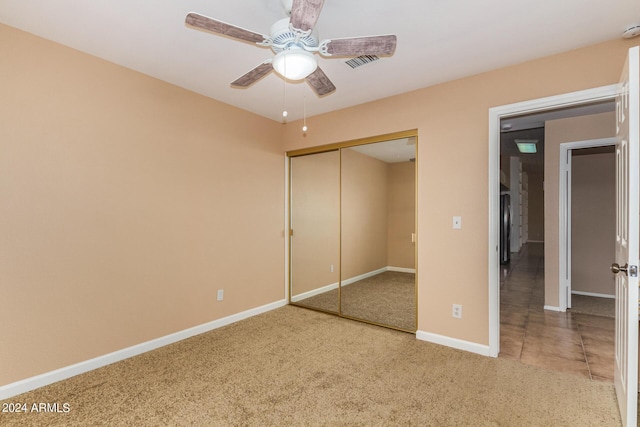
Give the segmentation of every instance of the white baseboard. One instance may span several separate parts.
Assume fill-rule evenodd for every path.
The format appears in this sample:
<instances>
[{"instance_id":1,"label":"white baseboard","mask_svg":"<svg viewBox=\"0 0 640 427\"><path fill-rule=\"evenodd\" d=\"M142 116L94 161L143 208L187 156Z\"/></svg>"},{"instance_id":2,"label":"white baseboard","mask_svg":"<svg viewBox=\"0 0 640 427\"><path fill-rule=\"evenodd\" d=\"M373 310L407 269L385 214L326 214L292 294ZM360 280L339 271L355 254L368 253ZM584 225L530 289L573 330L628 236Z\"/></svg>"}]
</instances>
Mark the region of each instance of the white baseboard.
<instances>
[{"instance_id":1,"label":"white baseboard","mask_svg":"<svg viewBox=\"0 0 640 427\"><path fill-rule=\"evenodd\" d=\"M418 330L416 333L416 338L420 340L458 349L474 353L485 356L490 356L489 347L488 345L483 345L471 342L436 334Z\"/></svg>"},{"instance_id":2,"label":"white baseboard","mask_svg":"<svg viewBox=\"0 0 640 427\"><path fill-rule=\"evenodd\" d=\"M389 266L385 269L387 269L387 271L400 272L407 273L411 273L415 274L416 271L415 268L409 268L397 267Z\"/></svg>"},{"instance_id":3,"label":"white baseboard","mask_svg":"<svg viewBox=\"0 0 640 427\"><path fill-rule=\"evenodd\" d=\"M338 283L333 283L328 285L299 294L291 297L291 302L296 302L318 295L327 292L331 291L338 288Z\"/></svg>"},{"instance_id":4,"label":"white baseboard","mask_svg":"<svg viewBox=\"0 0 640 427\"><path fill-rule=\"evenodd\" d=\"M322 286L322 287L293 296L292 295L291 302L296 302L327 292L334 290L338 288L338 282L323 286ZM381 273L386 272L388 267L383 267L383 268L365 273L342 281L342 286L346 286L356 282Z\"/></svg>"},{"instance_id":5,"label":"white baseboard","mask_svg":"<svg viewBox=\"0 0 640 427\"><path fill-rule=\"evenodd\" d=\"M561 312L560 308L556 306L544 305L544 310L554 311L559 312Z\"/></svg>"},{"instance_id":6,"label":"white baseboard","mask_svg":"<svg viewBox=\"0 0 640 427\"><path fill-rule=\"evenodd\" d=\"M594 293L578 291L573 291L570 293L577 295L587 296L603 298L615 299L615 295L606 294Z\"/></svg>"},{"instance_id":7,"label":"white baseboard","mask_svg":"<svg viewBox=\"0 0 640 427\"><path fill-rule=\"evenodd\" d=\"M346 286L364 279L383 273L387 271L388 267L382 267L382 268L375 270L356 276L346 279L342 281L342 286Z\"/></svg>"},{"instance_id":8,"label":"white baseboard","mask_svg":"<svg viewBox=\"0 0 640 427\"><path fill-rule=\"evenodd\" d=\"M4 400L23 393L108 365L185 339L200 334L228 325L247 318L273 310L287 305L286 299L258 307L220 319L203 324L155 339L75 364L9 384L0 387L0 400Z\"/></svg>"},{"instance_id":9,"label":"white baseboard","mask_svg":"<svg viewBox=\"0 0 640 427\"><path fill-rule=\"evenodd\" d=\"M342 281L342 286L346 286L359 281L388 271L410 273L415 273L415 269L399 267L387 266L379 269L368 272ZM316 289L302 293L291 297L291 302L297 302L338 288L338 283L333 283Z\"/></svg>"}]
</instances>

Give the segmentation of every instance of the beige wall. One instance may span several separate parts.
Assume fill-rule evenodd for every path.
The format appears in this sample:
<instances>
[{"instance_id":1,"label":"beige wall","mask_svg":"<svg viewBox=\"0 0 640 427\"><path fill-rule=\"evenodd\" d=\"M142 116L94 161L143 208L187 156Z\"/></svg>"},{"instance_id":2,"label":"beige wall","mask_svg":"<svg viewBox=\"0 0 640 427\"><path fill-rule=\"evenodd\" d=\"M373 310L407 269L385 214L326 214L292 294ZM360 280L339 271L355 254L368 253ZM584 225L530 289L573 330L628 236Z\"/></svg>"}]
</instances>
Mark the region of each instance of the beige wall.
<instances>
[{"instance_id":1,"label":"beige wall","mask_svg":"<svg viewBox=\"0 0 640 427\"><path fill-rule=\"evenodd\" d=\"M294 232L291 242L291 294L294 296L329 285L338 283L340 266L340 151L320 153L291 158L291 226ZM336 311L338 303L336 299Z\"/></svg>"},{"instance_id":2,"label":"beige wall","mask_svg":"<svg viewBox=\"0 0 640 427\"><path fill-rule=\"evenodd\" d=\"M537 169L535 170L524 167L528 177L528 235L529 241L535 241L540 242L544 241L544 192L543 188L544 180L544 172Z\"/></svg>"},{"instance_id":3,"label":"beige wall","mask_svg":"<svg viewBox=\"0 0 640 427\"><path fill-rule=\"evenodd\" d=\"M388 164L389 175L388 192L388 241L387 266L415 269L415 245L411 239L411 234L415 232L415 162L399 162Z\"/></svg>"},{"instance_id":4,"label":"beige wall","mask_svg":"<svg viewBox=\"0 0 640 427\"><path fill-rule=\"evenodd\" d=\"M545 191L544 198L545 220L545 306L559 307L559 175L560 143L574 142L615 136L615 121L614 112L594 115L549 121L545 122Z\"/></svg>"},{"instance_id":5,"label":"beige wall","mask_svg":"<svg viewBox=\"0 0 640 427\"><path fill-rule=\"evenodd\" d=\"M489 337L488 288L488 222L488 111L491 107L617 83L628 48L638 42L616 39L610 42L596 45L445 83L335 112L307 118L308 132L304 137L299 130L301 123L291 122L284 129L284 150L290 150L362 138L410 129L419 129L418 171L418 330L486 345ZM451 318L452 303L463 304L463 319ZM453 215L462 215L462 230L453 230L451 224Z\"/></svg>"},{"instance_id":6,"label":"beige wall","mask_svg":"<svg viewBox=\"0 0 640 427\"><path fill-rule=\"evenodd\" d=\"M284 299L284 166L281 140L282 125L0 24L0 286L2 305L0 312L0 386L34 376L249 309ZM224 301L216 302L216 290L224 289Z\"/></svg>"},{"instance_id":7,"label":"beige wall","mask_svg":"<svg viewBox=\"0 0 640 427\"><path fill-rule=\"evenodd\" d=\"M341 207L342 213L341 236L341 247L342 253L341 276L342 280L349 279L387 266L387 205L388 165L384 162L351 149L342 149L341 176L342 195Z\"/></svg>"},{"instance_id":8,"label":"beige wall","mask_svg":"<svg viewBox=\"0 0 640 427\"><path fill-rule=\"evenodd\" d=\"M573 291L611 295L615 295L614 275L608 270L615 257L615 153L575 155L576 149L572 158L572 269L571 274Z\"/></svg>"}]
</instances>

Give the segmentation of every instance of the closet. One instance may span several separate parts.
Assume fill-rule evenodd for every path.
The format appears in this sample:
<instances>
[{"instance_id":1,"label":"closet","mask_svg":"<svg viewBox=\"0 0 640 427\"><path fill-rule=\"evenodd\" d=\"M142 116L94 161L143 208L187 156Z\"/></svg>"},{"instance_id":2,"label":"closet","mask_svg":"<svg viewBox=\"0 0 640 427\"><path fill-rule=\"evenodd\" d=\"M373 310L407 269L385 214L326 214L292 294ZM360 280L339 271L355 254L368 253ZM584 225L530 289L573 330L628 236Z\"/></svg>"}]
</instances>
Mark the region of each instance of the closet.
<instances>
[{"instance_id":1,"label":"closet","mask_svg":"<svg viewBox=\"0 0 640 427\"><path fill-rule=\"evenodd\" d=\"M416 177L417 131L408 131L399 133L287 153L289 164L289 265L290 303L296 305L383 326L415 333L417 323L416 272Z\"/></svg>"}]
</instances>

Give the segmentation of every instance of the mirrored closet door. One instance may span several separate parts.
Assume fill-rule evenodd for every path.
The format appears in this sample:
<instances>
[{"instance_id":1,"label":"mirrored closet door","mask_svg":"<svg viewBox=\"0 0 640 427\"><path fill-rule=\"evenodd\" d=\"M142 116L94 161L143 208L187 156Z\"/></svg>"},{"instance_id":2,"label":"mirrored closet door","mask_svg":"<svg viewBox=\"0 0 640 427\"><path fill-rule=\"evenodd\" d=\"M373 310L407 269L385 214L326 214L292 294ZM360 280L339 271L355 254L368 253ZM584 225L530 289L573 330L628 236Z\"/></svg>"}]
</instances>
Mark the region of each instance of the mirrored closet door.
<instances>
[{"instance_id":1,"label":"mirrored closet door","mask_svg":"<svg viewBox=\"0 0 640 427\"><path fill-rule=\"evenodd\" d=\"M339 284L340 224L340 152L334 151L306 155L290 158L290 302L312 308L335 313L339 312L338 288Z\"/></svg>"},{"instance_id":2,"label":"mirrored closet door","mask_svg":"<svg viewBox=\"0 0 640 427\"><path fill-rule=\"evenodd\" d=\"M416 136L410 134L359 143L353 141L328 152L295 154L290 152L290 215L291 303L379 325L412 332L416 330L415 232L416 228Z\"/></svg>"}]
</instances>

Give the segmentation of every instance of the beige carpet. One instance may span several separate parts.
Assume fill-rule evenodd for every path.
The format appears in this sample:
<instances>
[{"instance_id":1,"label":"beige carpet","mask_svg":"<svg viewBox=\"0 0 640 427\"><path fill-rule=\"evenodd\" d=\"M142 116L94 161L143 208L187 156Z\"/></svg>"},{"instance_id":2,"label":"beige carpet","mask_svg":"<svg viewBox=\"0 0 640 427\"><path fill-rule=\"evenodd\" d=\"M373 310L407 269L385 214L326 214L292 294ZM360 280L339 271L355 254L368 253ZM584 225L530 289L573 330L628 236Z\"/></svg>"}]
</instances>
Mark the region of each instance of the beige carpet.
<instances>
[{"instance_id":1,"label":"beige carpet","mask_svg":"<svg viewBox=\"0 0 640 427\"><path fill-rule=\"evenodd\" d=\"M416 340L413 335L292 306L283 308L138 356L11 399L10 402L56 402L70 404L70 413L0 414L0 425L128 426L320 426L620 426L613 385L523 365L515 361L484 357Z\"/></svg>"},{"instance_id":2,"label":"beige carpet","mask_svg":"<svg viewBox=\"0 0 640 427\"><path fill-rule=\"evenodd\" d=\"M341 294L341 310L343 315L401 329L412 332L416 330L415 274L411 273L394 272L388 271L342 287ZM338 311L338 291L337 289L299 301L298 303L308 307L330 311Z\"/></svg>"},{"instance_id":3,"label":"beige carpet","mask_svg":"<svg viewBox=\"0 0 640 427\"><path fill-rule=\"evenodd\" d=\"M606 298L587 296L575 294L571 296L571 312L615 318L615 299L611 298Z\"/></svg>"}]
</instances>

